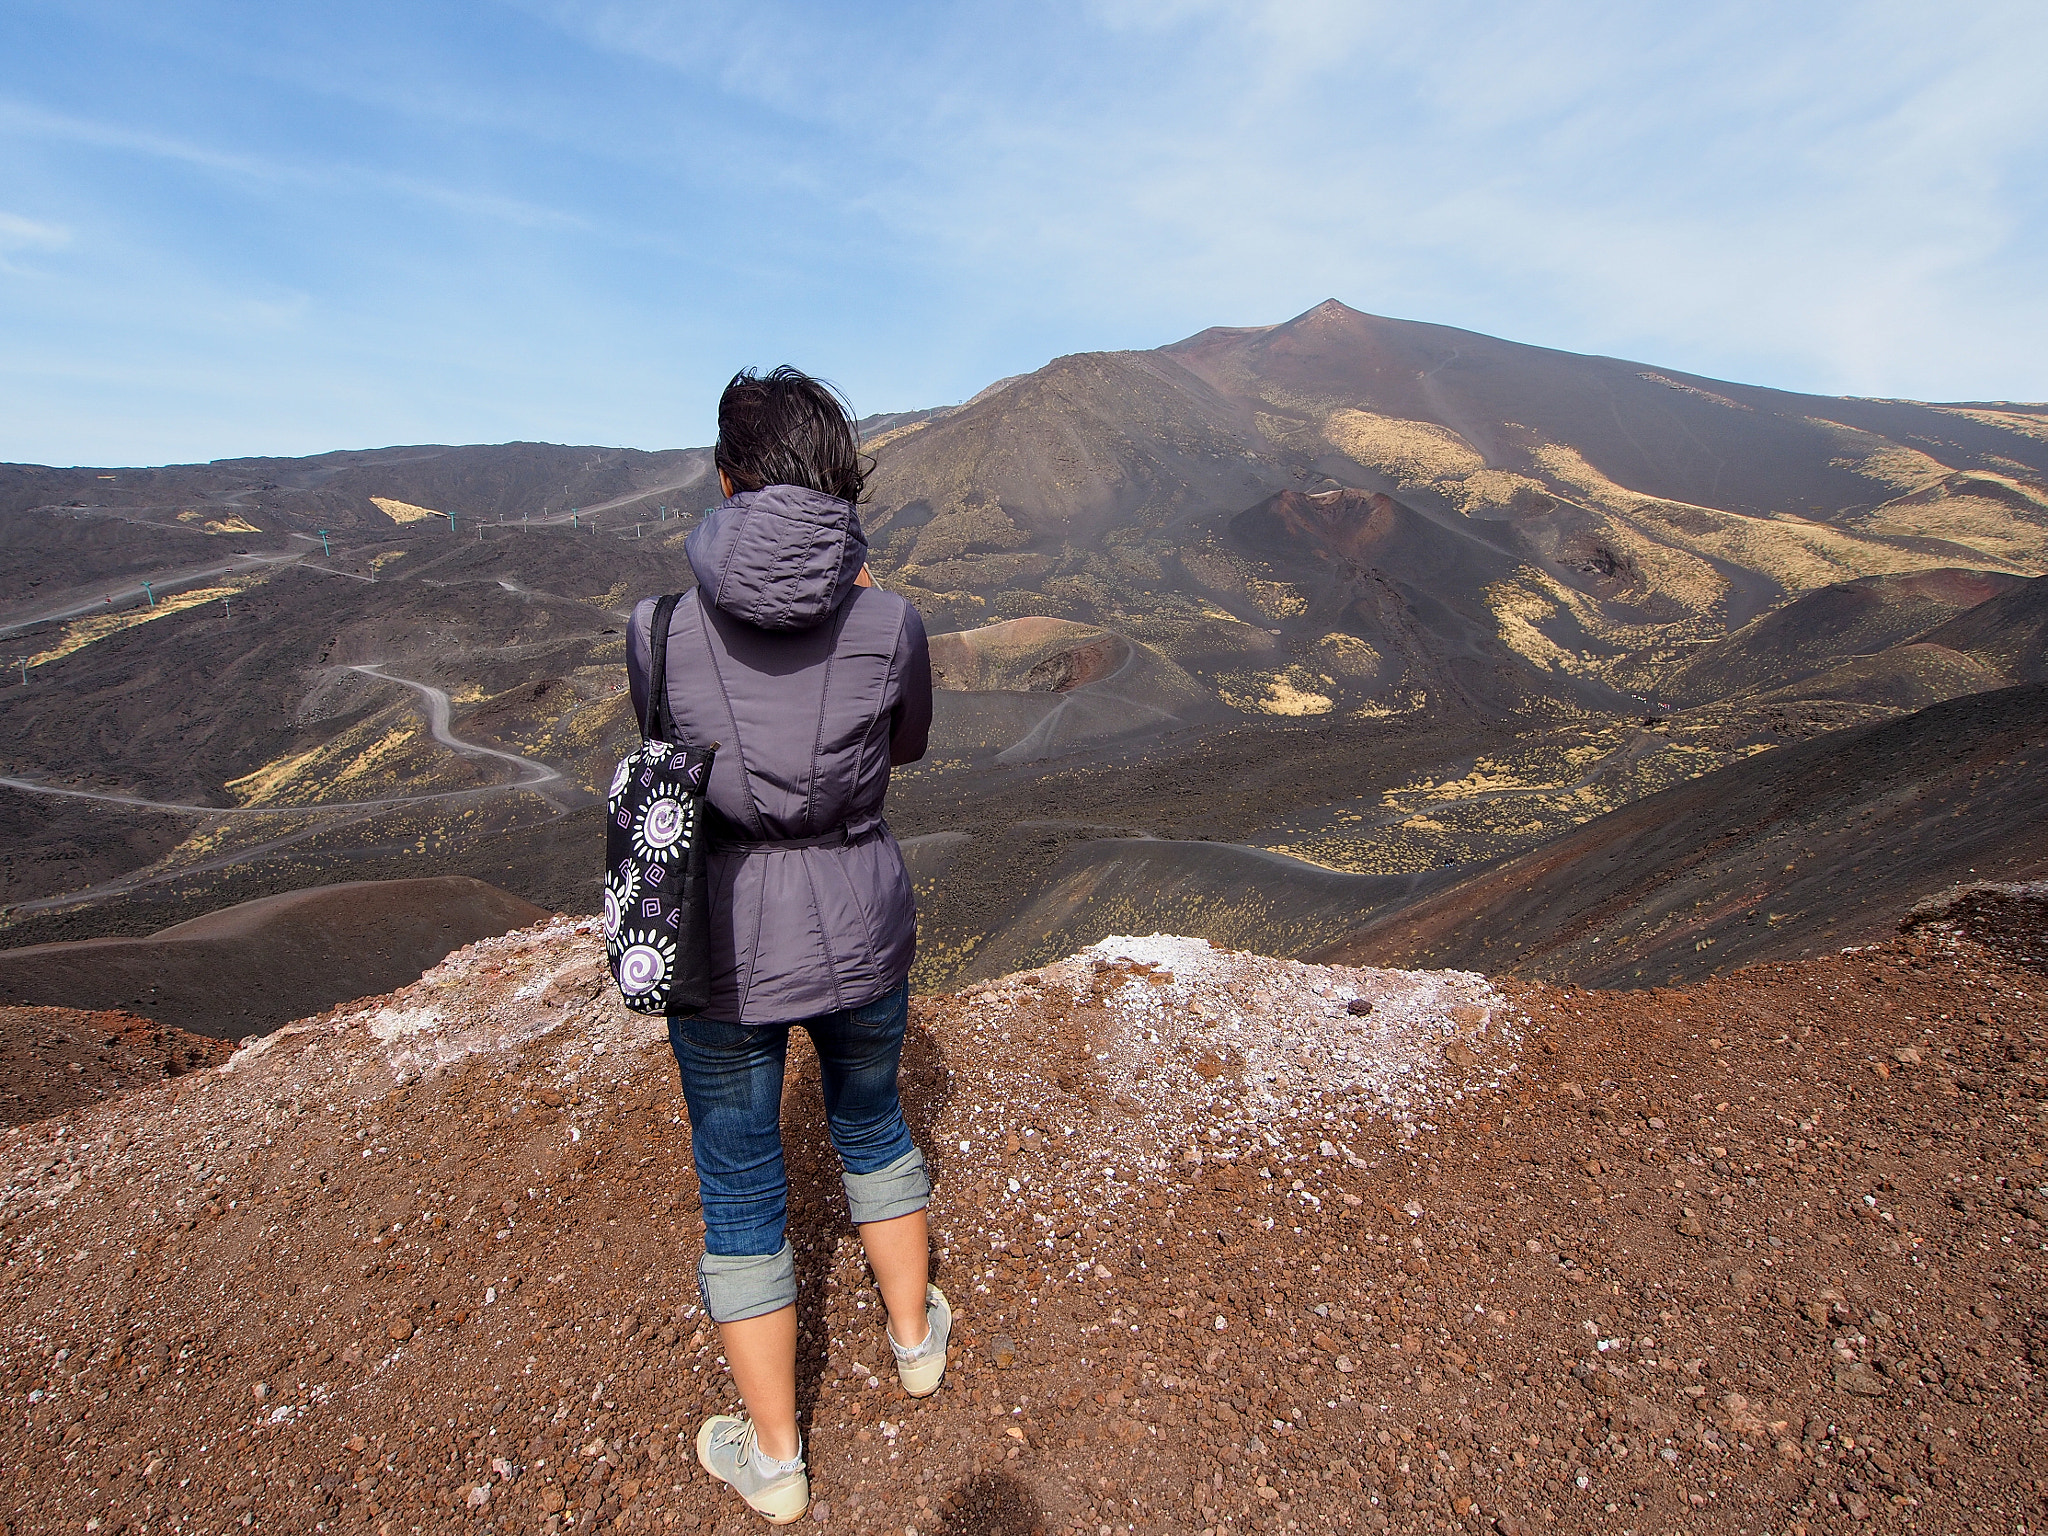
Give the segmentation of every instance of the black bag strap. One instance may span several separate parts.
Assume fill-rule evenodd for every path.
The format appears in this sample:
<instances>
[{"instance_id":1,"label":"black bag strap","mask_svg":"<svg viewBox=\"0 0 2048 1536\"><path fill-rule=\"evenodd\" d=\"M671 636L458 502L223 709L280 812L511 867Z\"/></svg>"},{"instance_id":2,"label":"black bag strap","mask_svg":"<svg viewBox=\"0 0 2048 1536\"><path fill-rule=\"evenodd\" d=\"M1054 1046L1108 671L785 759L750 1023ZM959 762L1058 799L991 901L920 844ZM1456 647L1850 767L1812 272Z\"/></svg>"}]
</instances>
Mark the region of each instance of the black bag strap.
<instances>
[{"instance_id":1,"label":"black bag strap","mask_svg":"<svg viewBox=\"0 0 2048 1536\"><path fill-rule=\"evenodd\" d=\"M646 717L642 722L644 738L650 740L669 740L673 729L666 688L667 644L674 612L682 594L672 593L660 597L657 601L650 628L651 659Z\"/></svg>"}]
</instances>

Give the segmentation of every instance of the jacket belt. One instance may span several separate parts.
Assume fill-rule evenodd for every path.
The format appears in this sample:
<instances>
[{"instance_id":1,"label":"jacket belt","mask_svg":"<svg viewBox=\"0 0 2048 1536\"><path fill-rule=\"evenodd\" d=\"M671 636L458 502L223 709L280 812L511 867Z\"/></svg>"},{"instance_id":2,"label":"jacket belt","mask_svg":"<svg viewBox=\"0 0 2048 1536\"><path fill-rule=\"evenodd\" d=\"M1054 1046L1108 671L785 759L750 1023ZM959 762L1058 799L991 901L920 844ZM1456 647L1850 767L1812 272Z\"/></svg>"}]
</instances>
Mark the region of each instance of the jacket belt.
<instances>
[{"instance_id":1,"label":"jacket belt","mask_svg":"<svg viewBox=\"0 0 2048 1536\"><path fill-rule=\"evenodd\" d=\"M844 824L830 831L816 835L784 839L746 840L725 840L715 836L708 847L710 852L720 854L746 854L767 853L817 848L851 846L884 829L886 823L880 818L866 818Z\"/></svg>"}]
</instances>

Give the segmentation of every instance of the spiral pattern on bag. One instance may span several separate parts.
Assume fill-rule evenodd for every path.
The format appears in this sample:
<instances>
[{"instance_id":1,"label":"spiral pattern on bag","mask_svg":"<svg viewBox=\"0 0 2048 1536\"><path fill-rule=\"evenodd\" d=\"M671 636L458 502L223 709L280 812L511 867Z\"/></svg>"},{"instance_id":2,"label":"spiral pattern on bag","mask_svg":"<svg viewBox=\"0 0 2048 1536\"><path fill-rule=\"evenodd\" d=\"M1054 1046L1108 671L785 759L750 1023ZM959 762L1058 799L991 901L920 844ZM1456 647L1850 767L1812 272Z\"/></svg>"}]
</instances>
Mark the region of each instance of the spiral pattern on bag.
<instances>
[{"instance_id":1,"label":"spiral pattern on bag","mask_svg":"<svg viewBox=\"0 0 2048 1536\"><path fill-rule=\"evenodd\" d=\"M626 860L615 870L607 874L603 889L604 931L608 947L616 954L622 924L627 920L635 890L636 872L632 861Z\"/></svg>"},{"instance_id":2,"label":"spiral pattern on bag","mask_svg":"<svg viewBox=\"0 0 2048 1536\"><path fill-rule=\"evenodd\" d=\"M659 850L673 846L682 835L686 824L686 817L681 802L671 798L655 800L649 807L640 829L642 842L648 849Z\"/></svg>"},{"instance_id":3,"label":"spiral pattern on bag","mask_svg":"<svg viewBox=\"0 0 2048 1536\"><path fill-rule=\"evenodd\" d=\"M668 971L668 959L661 949L650 943L641 942L629 945L621 954L616 969L617 979L622 992L628 996L641 996L653 990L665 979Z\"/></svg>"}]
</instances>

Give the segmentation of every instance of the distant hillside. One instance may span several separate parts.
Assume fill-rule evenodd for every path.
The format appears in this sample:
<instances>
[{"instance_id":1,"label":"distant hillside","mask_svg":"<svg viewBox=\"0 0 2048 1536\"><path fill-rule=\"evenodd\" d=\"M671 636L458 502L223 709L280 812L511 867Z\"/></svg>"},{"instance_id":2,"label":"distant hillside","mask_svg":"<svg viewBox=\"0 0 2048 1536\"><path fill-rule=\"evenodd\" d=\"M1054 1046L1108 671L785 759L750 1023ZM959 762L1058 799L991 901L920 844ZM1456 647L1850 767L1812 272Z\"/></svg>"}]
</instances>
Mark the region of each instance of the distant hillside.
<instances>
[{"instance_id":1,"label":"distant hillside","mask_svg":"<svg viewBox=\"0 0 2048 1536\"><path fill-rule=\"evenodd\" d=\"M1757 688L1784 688L1850 657L1873 654L1903 642L1979 604L2027 584L2023 578L2003 573L1953 569L1940 569L1907 574L1864 577L1814 590L1755 620L1723 640L1699 648L1653 680L1660 697L1679 704L1698 704Z\"/></svg>"},{"instance_id":2,"label":"distant hillside","mask_svg":"<svg viewBox=\"0 0 2048 1536\"><path fill-rule=\"evenodd\" d=\"M1588 684L1632 688L1628 663L1650 647L1717 640L1791 596L1857 578L1959 567L2034 576L2048 568L2048 408L1951 406L1799 396L1363 314L1331 301L1279 326L1213 330L1153 352L1075 354L886 439L868 513L879 572L946 628L1038 613L1108 626L1154 645L1251 709L1422 707L1452 690L1484 709L1580 701ZM1331 521L1400 530L1354 546ZM1440 654L1466 659L1455 680L1429 661ZM1262 505L1260 538L1233 518ZM1300 495L1339 498L1320 518Z\"/></svg>"},{"instance_id":3,"label":"distant hillside","mask_svg":"<svg viewBox=\"0 0 2048 1536\"><path fill-rule=\"evenodd\" d=\"M891 788L891 820L946 855L921 877L928 984L1090 929L1090 903L1288 953L1322 942L1456 871L1515 856L1631 802L1756 753L2043 674L2048 557L2048 406L1823 399L1364 314L1332 301L1276 326L1213 329L1154 351L1079 353L991 385L962 406L865 417L872 571L924 614L938 687L931 755ZM717 493L710 452L520 444L398 447L136 469L0 466L0 820L0 943L149 932L210 906L361 876L469 873L552 907L592 899L591 804L636 728L621 690L624 616L634 598L691 584L683 543Z\"/></svg>"},{"instance_id":4,"label":"distant hillside","mask_svg":"<svg viewBox=\"0 0 2048 1536\"><path fill-rule=\"evenodd\" d=\"M571 511L651 516L661 501L696 511L718 498L708 448L644 451L531 443L457 446L427 445L340 451L297 459L247 459L147 468L62 468L0 464L0 517L43 508L82 510L207 532L311 530L323 526L344 532L391 530L452 513L457 523L511 521Z\"/></svg>"},{"instance_id":5,"label":"distant hillside","mask_svg":"<svg viewBox=\"0 0 2048 1536\"><path fill-rule=\"evenodd\" d=\"M1644 798L1364 927L1319 952L1319 958L1356 964L1452 966L1602 985L1640 986L1696 979L1760 961L1815 954L1884 936L1917 900L1947 886L1975 880L2025 880L2048 873L2048 685L2030 684L1951 700L1903 717L1765 753Z\"/></svg>"},{"instance_id":6,"label":"distant hillside","mask_svg":"<svg viewBox=\"0 0 2048 1536\"><path fill-rule=\"evenodd\" d=\"M248 902L181 923L144 938L111 938L0 950L0 1007L42 1003L92 1009L117 1009L199 1035L232 1040L269 1031L305 1012L401 986L457 948L547 918L545 910L476 879L444 877L328 885Z\"/></svg>"},{"instance_id":7,"label":"distant hillside","mask_svg":"<svg viewBox=\"0 0 2048 1536\"><path fill-rule=\"evenodd\" d=\"M2003 592L1920 636L1924 641L1967 653L1999 669L2014 681L2048 681L2048 576Z\"/></svg>"}]
</instances>

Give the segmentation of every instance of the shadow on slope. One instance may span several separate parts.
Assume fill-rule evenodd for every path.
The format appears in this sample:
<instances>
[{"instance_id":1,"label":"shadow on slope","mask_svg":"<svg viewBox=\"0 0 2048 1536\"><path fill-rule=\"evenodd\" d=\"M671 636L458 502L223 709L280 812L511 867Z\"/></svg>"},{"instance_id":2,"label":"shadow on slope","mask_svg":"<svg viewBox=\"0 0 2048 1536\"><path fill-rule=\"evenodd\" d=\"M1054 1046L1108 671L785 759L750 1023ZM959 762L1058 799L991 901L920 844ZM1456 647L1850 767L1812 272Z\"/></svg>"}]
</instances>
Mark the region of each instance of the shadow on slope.
<instances>
[{"instance_id":1,"label":"shadow on slope","mask_svg":"<svg viewBox=\"0 0 2048 1536\"><path fill-rule=\"evenodd\" d=\"M545 910L477 879L446 877L330 885L265 898L206 914L142 938L40 945L0 952L0 1004L34 1004L89 1009L120 1009L216 1039L240 1039L353 998L381 993L412 980L455 948L545 919Z\"/></svg>"},{"instance_id":2,"label":"shadow on slope","mask_svg":"<svg viewBox=\"0 0 2048 1536\"><path fill-rule=\"evenodd\" d=\"M1788 686L1741 696L1739 703L1764 707L1823 703L1855 704L1908 712L1961 696L2008 686L2012 680L1969 655L1926 642L1909 642L1870 656L1856 656Z\"/></svg>"},{"instance_id":3,"label":"shadow on slope","mask_svg":"<svg viewBox=\"0 0 2048 1536\"><path fill-rule=\"evenodd\" d=\"M1904 642L1980 604L2028 585L2025 578L1987 571L1946 569L1905 574L1870 576L1821 588L1794 599L1723 639L1699 648L1657 678L1653 686L1664 699L1686 705L1713 702L1753 688L1783 689L1851 657L1870 656Z\"/></svg>"},{"instance_id":4,"label":"shadow on slope","mask_svg":"<svg viewBox=\"0 0 2048 1536\"><path fill-rule=\"evenodd\" d=\"M2048 577L2040 577L2000 594L1920 636L1923 641L1968 653L2005 673L2012 681L2035 682L2048 681Z\"/></svg>"},{"instance_id":5,"label":"shadow on slope","mask_svg":"<svg viewBox=\"0 0 2048 1536\"><path fill-rule=\"evenodd\" d=\"M1679 983L1761 961L1818 953L1883 936L1920 897L1970 879L2025 879L2048 868L2048 686L2032 684L1958 698L1903 717L1768 752L1637 802L1366 926L1320 951L1317 958L1348 963L1452 966L1621 986Z\"/></svg>"},{"instance_id":6,"label":"shadow on slope","mask_svg":"<svg viewBox=\"0 0 2048 1536\"><path fill-rule=\"evenodd\" d=\"M1106 837L1069 846L1046 885L995 929L949 982L988 977L1040 965L1116 934L1172 933L1209 939L1220 946L1285 957L1299 955L1341 934L1363 916L1443 883L1438 875L1369 876L1338 872L1270 851L1226 843Z\"/></svg>"}]
</instances>

